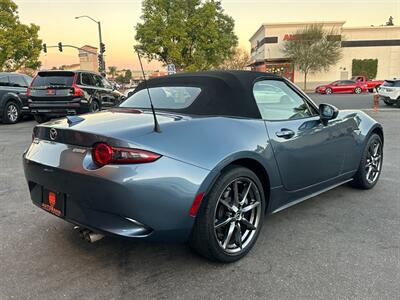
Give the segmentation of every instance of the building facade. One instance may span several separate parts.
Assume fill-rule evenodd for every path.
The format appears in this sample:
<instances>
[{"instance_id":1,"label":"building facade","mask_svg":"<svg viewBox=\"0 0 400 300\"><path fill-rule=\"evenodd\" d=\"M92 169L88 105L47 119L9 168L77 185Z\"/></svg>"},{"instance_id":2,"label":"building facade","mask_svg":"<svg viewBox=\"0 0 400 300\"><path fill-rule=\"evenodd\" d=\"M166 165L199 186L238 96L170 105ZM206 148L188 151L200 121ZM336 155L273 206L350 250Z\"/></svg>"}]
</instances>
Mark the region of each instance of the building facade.
<instances>
[{"instance_id":1,"label":"building facade","mask_svg":"<svg viewBox=\"0 0 400 300\"><path fill-rule=\"evenodd\" d=\"M99 67L98 64L98 54L97 52L98 48L89 45L85 45L79 49L79 53L80 69L89 71L98 72Z\"/></svg>"},{"instance_id":2,"label":"building facade","mask_svg":"<svg viewBox=\"0 0 400 300\"><path fill-rule=\"evenodd\" d=\"M328 83L340 79L349 79L352 75L352 63L353 59L378 59L377 79L387 79L395 77L400 77L400 26L380 26L358 27L344 27L345 21L335 21L333 22L316 22L312 23L308 22L294 23L267 23L260 26L260 27L250 39L251 47L251 69L259 71L276 73L289 79L302 87L304 74L297 70L291 61L286 58L282 50L284 42L293 38L295 33L309 25L314 24L322 24L324 29L329 30L334 30L336 34L341 36L342 58L337 64L330 67L329 71L324 71L308 75L307 82L307 88L313 88L320 84Z\"/></svg>"}]
</instances>

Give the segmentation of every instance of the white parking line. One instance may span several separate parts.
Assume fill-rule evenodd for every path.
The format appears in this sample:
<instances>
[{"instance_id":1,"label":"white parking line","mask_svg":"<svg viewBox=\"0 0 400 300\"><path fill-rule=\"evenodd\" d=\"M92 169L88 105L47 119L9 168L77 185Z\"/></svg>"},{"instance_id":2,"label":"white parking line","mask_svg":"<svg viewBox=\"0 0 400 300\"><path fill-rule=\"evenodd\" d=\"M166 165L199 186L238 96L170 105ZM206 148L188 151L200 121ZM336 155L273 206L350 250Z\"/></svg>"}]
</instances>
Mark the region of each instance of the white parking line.
<instances>
[{"instance_id":1,"label":"white parking line","mask_svg":"<svg viewBox=\"0 0 400 300\"><path fill-rule=\"evenodd\" d=\"M399 108L397 111L394 107L394 109L386 108L378 108L377 112L384 111L382 112L390 111L394 111L392 112L399 111L400 111ZM366 111L374 111L374 108L369 108L365 109L361 109L361 110Z\"/></svg>"}]
</instances>

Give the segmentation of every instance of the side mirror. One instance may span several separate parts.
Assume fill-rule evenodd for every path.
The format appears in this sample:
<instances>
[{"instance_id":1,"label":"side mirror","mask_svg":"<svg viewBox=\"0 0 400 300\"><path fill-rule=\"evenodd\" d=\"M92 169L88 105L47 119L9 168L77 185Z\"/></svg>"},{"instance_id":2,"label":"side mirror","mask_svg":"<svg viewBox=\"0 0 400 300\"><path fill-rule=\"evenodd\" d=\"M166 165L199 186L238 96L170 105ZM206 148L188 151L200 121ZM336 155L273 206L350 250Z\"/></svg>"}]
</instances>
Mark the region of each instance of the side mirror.
<instances>
[{"instance_id":1,"label":"side mirror","mask_svg":"<svg viewBox=\"0 0 400 300\"><path fill-rule=\"evenodd\" d=\"M321 122L325 125L327 125L328 121L334 119L338 116L339 110L335 106L328 104L327 104L324 103L319 105L319 111Z\"/></svg>"}]
</instances>

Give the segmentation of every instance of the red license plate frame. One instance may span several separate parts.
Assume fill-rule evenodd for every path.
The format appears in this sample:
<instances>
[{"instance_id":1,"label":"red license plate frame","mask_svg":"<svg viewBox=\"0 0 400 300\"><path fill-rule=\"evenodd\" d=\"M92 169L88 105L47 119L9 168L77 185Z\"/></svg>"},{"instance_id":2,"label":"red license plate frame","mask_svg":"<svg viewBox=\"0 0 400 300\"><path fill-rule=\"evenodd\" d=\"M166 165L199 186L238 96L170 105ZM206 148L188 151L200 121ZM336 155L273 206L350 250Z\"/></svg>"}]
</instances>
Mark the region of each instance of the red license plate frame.
<instances>
[{"instance_id":1,"label":"red license plate frame","mask_svg":"<svg viewBox=\"0 0 400 300\"><path fill-rule=\"evenodd\" d=\"M51 213L52 214L62 218L65 216L65 194L53 191L47 189L43 189L42 198L41 208Z\"/></svg>"}]
</instances>

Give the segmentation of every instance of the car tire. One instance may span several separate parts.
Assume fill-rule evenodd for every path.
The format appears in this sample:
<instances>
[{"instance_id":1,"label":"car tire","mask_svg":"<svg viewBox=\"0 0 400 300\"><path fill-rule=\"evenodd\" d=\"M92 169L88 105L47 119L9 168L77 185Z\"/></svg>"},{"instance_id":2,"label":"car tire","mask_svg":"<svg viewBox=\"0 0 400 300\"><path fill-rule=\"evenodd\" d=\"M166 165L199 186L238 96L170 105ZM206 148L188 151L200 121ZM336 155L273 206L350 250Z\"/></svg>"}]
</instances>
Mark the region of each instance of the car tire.
<instances>
[{"instance_id":1,"label":"car tire","mask_svg":"<svg viewBox=\"0 0 400 300\"><path fill-rule=\"evenodd\" d=\"M89 107L89 111L90 113L94 113L100 111L101 108L99 102L97 100L93 100L90 105Z\"/></svg>"},{"instance_id":2,"label":"car tire","mask_svg":"<svg viewBox=\"0 0 400 300\"><path fill-rule=\"evenodd\" d=\"M265 208L265 200L262 185L258 177L249 169L239 166L231 166L224 170L216 181L210 191L203 200L196 217L195 223L190 241L191 248L201 255L212 260L227 263L237 261L248 253L254 245L258 237L263 223ZM235 189L239 196L234 200Z\"/></svg>"},{"instance_id":3,"label":"car tire","mask_svg":"<svg viewBox=\"0 0 400 300\"><path fill-rule=\"evenodd\" d=\"M362 189L370 189L374 187L378 181L381 173L383 161L383 143L381 137L377 134L373 133L369 138L364 149L359 167L356 173L352 182L352 186Z\"/></svg>"},{"instance_id":4,"label":"car tire","mask_svg":"<svg viewBox=\"0 0 400 300\"><path fill-rule=\"evenodd\" d=\"M330 88L326 88L325 93L327 95L329 95L333 93L332 89Z\"/></svg>"},{"instance_id":5,"label":"car tire","mask_svg":"<svg viewBox=\"0 0 400 300\"><path fill-rule=\"evenodd\" d=\"M14 124L18 122L21 116L21 109L19 105L15 102L14 101L10 101L6 103L3 114L2 119L3 122L9 124Z\"/></svg>"},{"instance_id":6,"label":"car tire","mask_svg":"<svg viewBox=\"0 0 400 300\"><path fill-rule=\"evenodd\" d=\"M361 94L362 93L362 89L360 87L356 87L354 91L355 94Z\"/></svg>"},{"instance_id":7,"label":"car tire","mask_svg":"<svg viewBox=\"0 0 400 300\"><path fill-rule=\"evenodd\" d=\"M51 119L47 116L43 114L35 114L34 117L35 121L40 124L43 123L44 123L50 120Z\"/></svg>"},{"instance_id":8,"label":"car tire","mask_svg":"<svg viewBox=\"0 0 400 300\"><path fill-rule=\"evenodd\" d=\"M384 103L388 106L393 106L394 102L389 102L391 101L384 100Z\"/></svg>"}]
</instances>

